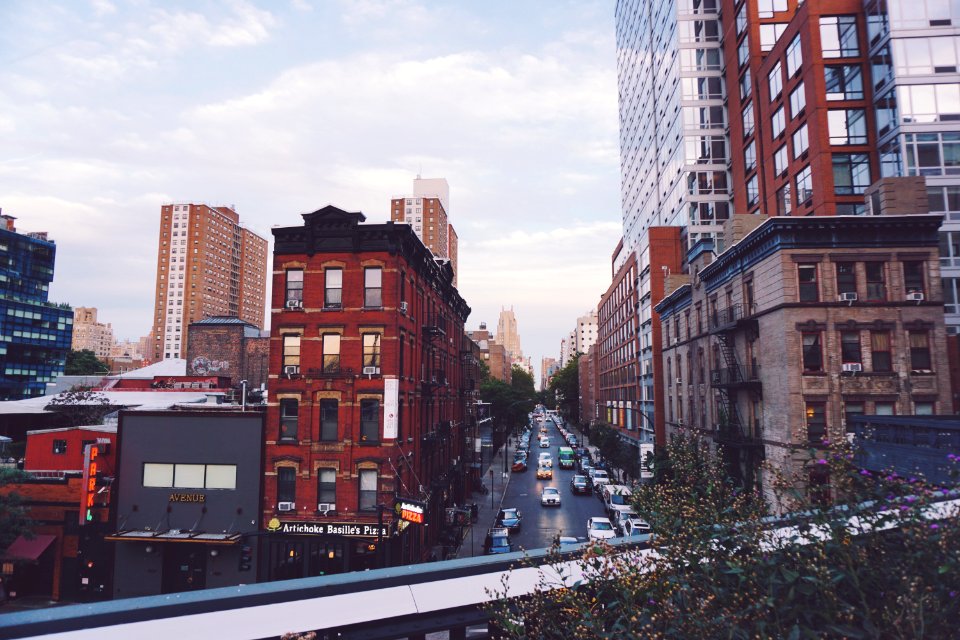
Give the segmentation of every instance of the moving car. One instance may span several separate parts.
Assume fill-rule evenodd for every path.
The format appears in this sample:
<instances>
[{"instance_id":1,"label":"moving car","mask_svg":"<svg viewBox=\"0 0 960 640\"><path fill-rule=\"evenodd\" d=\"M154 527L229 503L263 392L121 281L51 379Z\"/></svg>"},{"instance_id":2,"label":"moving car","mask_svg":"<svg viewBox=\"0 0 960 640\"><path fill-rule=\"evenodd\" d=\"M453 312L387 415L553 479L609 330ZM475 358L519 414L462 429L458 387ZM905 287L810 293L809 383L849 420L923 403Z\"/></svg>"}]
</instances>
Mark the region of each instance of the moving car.
<instances>
[{"instance_id":1,"label":"moving car","mask_svg":"<svg viewBox=\"0 0 960 640\"><path fill-rule=\"evenodd\" d=\"M561 506L561 496L558 488L550 486L543 488L541 495L541 506Z\"/></svg>"},{"instance_id":2,"label":"moving car","mask_svg":"<svg viewBox=\"0 0 960 640\"><path fill-rule=\"evenodd\" d=\"M589 480L586 475L574 475L571 479L570 484L572 493L586 495L590 494L592 490Z\"/></svg>"},{"instance_id":3,"label":"moving car","mask_svg":"<svg viewBox=\"0 0 960 640\"><path fill-rule=\"evenodd\" d=\"M490 529L487 533L484 544L484 552L487 554L500 554L512 552L512 545L509 540L509 533L507 529L501 527Z\"/></svg>"},{"instance_id":4,"label":"moving car","mask_svg":"<svg viewBox=\"0 0 960 640\"><path fill-rule=\"evenodd\" d=\"M512 531L520 530L522 517L518 508L505 508L505 509L501 509L496 522L497 527L502 527Z\"/></svg>"},{"instance_id":5,"label":"moving car","mask_svg":"<svg viewBox=\"0 0 960 640\"><path fill-rule=\"evenodd\" d=\"M539 441L539 446L542 448L549 448L550 446L550 441L548 437L544 436L542 436Z\"/></svg>"},{"instance_id":6,"label":"moving car","mask_svg":"<svg viewBox=\"0 0 960 640\"><path fill-rule=\"evenodd\" d=\"M609 519L604 517L592 517L587 520L587 537L590 539L608 539L616 536L613 526Z\"/></svg>"},{"instance_id":7,"label":"moving car","mask_svg":"<svg viewBox=\"0 0 960 640\"><path fill-rule=\"evenodd\" d=\"M549 452L540 452L538 460L538 464L553 467L552 456Z\"/></svg>"},{"instance_id":8,"label":"moving car","mask_svg":"<svg viewBox=\"0 0 960 640\"><path fill-rule=\"evenodd\" d=\"M570 469L574 468L575 462L573 449L567 447L560 447L558 454L559 466L563 469Z\"/></svg>"},{"instance_id":9,"label":"moving car","mask_svg":"<svg viewBox=\"0 0 960 640\"><path fill-rule=\"evenodd\" d=\"M540 465L537 470L536 477L538 479L553 479L553 473L552 466Z\"/></svg>"}]
</instances>

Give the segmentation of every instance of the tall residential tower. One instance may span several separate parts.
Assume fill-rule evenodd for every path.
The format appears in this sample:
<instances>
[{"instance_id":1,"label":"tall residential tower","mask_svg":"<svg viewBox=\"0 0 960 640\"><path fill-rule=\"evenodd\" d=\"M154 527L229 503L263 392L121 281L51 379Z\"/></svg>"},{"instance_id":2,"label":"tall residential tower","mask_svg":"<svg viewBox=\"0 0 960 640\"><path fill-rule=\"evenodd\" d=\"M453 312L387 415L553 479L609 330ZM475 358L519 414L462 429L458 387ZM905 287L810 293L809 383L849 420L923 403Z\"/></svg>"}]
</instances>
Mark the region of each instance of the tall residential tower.
<instances>
[{"instance_id":1,"label":"tall residential tower","mask_svg":"<svg viewBox=\"0 0 960 640\"><path fill-rule=\"evenodd\" d=\"M436 257L449 260L454 272L454 287L457 283L456 276L458 269L458 237L453 227L448 221L449 207L449 186L445 178L421 178L417 176L413 182L413 195L393 198L391 202L391 221L409 224L424 244Z\"/></svg>"}]
</instances>

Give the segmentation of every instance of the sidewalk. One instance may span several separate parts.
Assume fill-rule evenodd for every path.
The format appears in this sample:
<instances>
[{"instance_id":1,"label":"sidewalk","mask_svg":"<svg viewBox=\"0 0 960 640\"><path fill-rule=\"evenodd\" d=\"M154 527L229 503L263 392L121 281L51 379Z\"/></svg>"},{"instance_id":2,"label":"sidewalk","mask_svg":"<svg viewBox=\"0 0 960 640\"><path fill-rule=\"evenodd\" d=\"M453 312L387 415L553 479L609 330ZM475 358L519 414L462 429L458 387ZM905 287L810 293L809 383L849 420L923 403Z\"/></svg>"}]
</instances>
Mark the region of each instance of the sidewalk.
<instances>
[{"instance_id":1,"label":"sidewalk","mask_svg":"<svg viewBox=\"0 0 960 640\"><path fill-rule=\"evenodd\" d=\"M503 477L505 447L501 447L483 470L483 481L489 490L488 494L473 493L469 500L478 505L478 515L477 522L464 528L464 536L456 552L449 557L453 558L463 558L483 555L484 540L488 529L493 527L503 501L510 479L509 465L506 478ZM493 471L492 488L490 471ZM508 464L513 460L511 456Z\"/></svg>"}]
</instances>

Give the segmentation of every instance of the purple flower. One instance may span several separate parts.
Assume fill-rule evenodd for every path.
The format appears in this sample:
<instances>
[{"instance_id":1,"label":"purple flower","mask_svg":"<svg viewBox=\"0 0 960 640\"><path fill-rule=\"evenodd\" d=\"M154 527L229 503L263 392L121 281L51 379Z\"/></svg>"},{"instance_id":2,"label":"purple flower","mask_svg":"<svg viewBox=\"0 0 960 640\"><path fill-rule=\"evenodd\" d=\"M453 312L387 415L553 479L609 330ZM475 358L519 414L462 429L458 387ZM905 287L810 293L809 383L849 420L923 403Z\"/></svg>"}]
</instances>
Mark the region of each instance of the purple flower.
<instances>
[{"instance_id":1,"label":"purple flower","mask_svg":"<svg viewBox=\"0 0 960 640\"><path fill-rule=\"evenodd\" d=\"M906 506L901 506L898 508L902 511L906 511L909 510L910 507Z\"/></svg>"},{"instance_id":2,"label":"purple flower","mask_svg":"<svg viewBox=\"0 0 960 640\"><path fill-rule=\"evenodd\" d=\"M932 524L928 527L932 530L936 530L939 529L939 525L935 523L933 524Z\"/></svg>"},{"instance_id":3,"label":"purple flower","mask_svg":"<svg viewBox=\"0 0 960 640\"><path fill-rule=\"evenodd\" d=\"M656 601L653 599L649 599L648 602L649 605L656 605Z\"/></svg>"},{"instance_id":4,"label":"purple flower","mask_svg":"<svg viewBox=\"0 0 960 640\"><path fill-rule=\"evenodd\" d=\"M815 462L820 465L824 465L828 464L828 461L825 459L819 459Z\"/></svg>"},{"instance_id":5,"label":"purple flower","mask_svg":"<svg viewBox=\"0 0 960 640\"><path fill-rule=\"evenodd\" d=\"M830 445L831 443L829 439L827 438L823 438L821 442L825 445Z\"/></svg>"},{"instance_id":6,"label":"purple flower","mask_svg":"<svg viewBox=\"0 0 960 640\"><path fill-rule=\"evenodd\" d=\"M866 476L870 476L872 475L870 471L865 469L864 469L860 471L860 475Z\"/></svg>"},{"instance_id":7,"label":"purple flower","mask_svg":"<svg viewBox=\"0 0 960 640\"><path fill-rule=\"evenodd\" d=\"M917 498L918 497L910 495L912 496L908 496L904 499L909 503L912 503L917 501Z\"/></svg>"},{"instance_id":8,"label":"purple flower","mask_svg":"<svg viewBox=\"0 0 960 640\"><path fill-rule=\"evenodd\" d=\"M950 591L949 594L950 597L953 598L957 596L957 592L955 591Z\"/></svg>"},{"instance_id":9,"label":"purple flower","mask_svg":"<svg viewBox=\"0 0 960 640\"><path fill-rule=\"evenodd\" d=\"M914 477L910 477L907 481L911 483L915 483L919 480L918 479Z\"/></svg>"}]
</instances>

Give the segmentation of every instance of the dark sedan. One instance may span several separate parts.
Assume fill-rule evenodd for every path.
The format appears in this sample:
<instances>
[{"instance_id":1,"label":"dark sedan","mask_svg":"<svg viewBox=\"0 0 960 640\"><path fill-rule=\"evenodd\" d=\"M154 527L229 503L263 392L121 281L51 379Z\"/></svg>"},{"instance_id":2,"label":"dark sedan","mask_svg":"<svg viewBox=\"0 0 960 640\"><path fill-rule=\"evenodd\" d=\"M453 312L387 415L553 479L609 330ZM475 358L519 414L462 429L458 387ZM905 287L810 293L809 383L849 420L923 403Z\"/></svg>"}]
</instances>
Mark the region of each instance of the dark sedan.
<instances>
[{"instance_id":1,"label":"dark sedan","mask_svg":"<svg viewBox=\"0 0 960 640\"><path fill-rule=\"evenodd\" d=\"M574 475L570 480L571 491L575 494L587 495L591 493L591 486L588 477L584 475Z\"/></svg>"},{"instance_id":2,"label":"dark sedan","mask_svg":"<svg viewBox=\"0 0 960 640\"><path fill-rule=\"evenodd\" d=\"M521 514L517 508L507 508L501 510L498 516L496 525L499 527L503 527L509 530L519 530L521 526Z\"/></svg>"}]
</instances>

